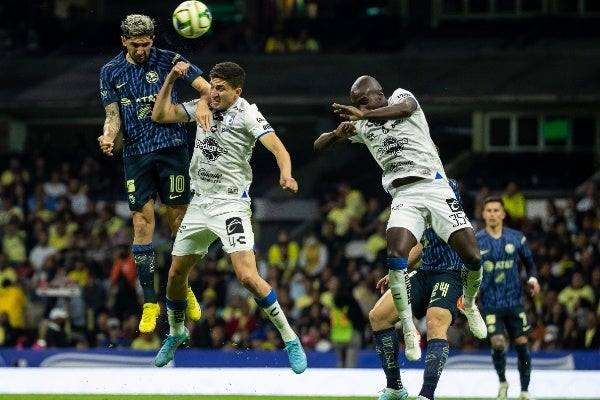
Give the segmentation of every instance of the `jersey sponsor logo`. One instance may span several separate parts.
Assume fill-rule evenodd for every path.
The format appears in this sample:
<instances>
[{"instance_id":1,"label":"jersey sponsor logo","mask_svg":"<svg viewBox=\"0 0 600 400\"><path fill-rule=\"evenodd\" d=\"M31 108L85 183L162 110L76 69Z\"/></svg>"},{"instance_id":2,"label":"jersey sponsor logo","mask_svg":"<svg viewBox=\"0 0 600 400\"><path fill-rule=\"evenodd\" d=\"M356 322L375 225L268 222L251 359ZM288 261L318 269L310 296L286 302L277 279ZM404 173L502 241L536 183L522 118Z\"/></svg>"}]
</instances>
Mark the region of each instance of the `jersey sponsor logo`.
<instances>
[{"instance_id":1,"label":"jersey sponsor logo","mask_svg":"<svg viewBox=\"0 0 600 400\"><path fill-rule=\"evenodd\" d=\"M377 150L378 156L385 155L397 155L404 150L405 145L408 144L408 139L404 138L398 139L394 137L386 137L382 142L381 147Z\"/></svg>"},{"instance_id":2,"label":"jersey sponsor logo","mask_svg":"<svg viewBox=\"0 0 600 400\"><path fill-rule=\"evenodd\" d=\"M390 163L389 170L393 171L397 171L401 169L413 169L415 164L414 161L408 161L394 162Z\"/></svg>"},{"instance_id":3,"label":"jersey sponsor logo","mask_svg":"<svg viewBox=\"0 0 600 400\"><path fill-rule=\"evenodd\" d=\"M484 255L490 252L490 250L488 249L484 250L480 250L480 255Z\"/></svg>"},{"instance_id":4,"label":"jersey sponsor logo","mask_svg":"<svg viewBox=\"0 0 600 400\"><path fill-rule=\"evenodd\" d=\"M239 194L239 192L238 188L227 187L227 194L230 195L235 195Z\"/></svg>"},{"instance_id":5,"label":"jersey sponsor logo","mask_svg":"<svg viewBox=\"0 0 600 400\"><path fill-rule=\"evenodd\" d=\"M120 83L118 83L115 85L117 89L119 89L124 86L129 82L127 80L126 82Z\"/></svg>"},{"instance_id":6,"label":"jersey sponsor logo","mask_svg":"<svg viewBox=\"0 0 600 400\"><path fill-rule=\"evenodd\" d=\"M210 161L214 161L219 158L222 154L226 154L229 152L225 149L219 145L219 143L212 137L208 136L201 140L196 139L196 148L200 149L205 158Z\"/></svg>"},{"instance_id":7,"label":"jersey sponsor logo","mask_svg":"<svg viewBox=\"0 0 600 400\"><path fill-rule=\"evenodd\" d=\"M153 108L151 104L145 104L139 107L138 106L137 113L138 119L145 119L150 117L152 113L152 108Z\"/></svg>"},{"instance_id":8,"label":"jersey sponsor logo","mask_svg":"<svg viewBox=\"0 0 600 400\"><path fill-rule=\"evenodd\" d=\"M210 172L202 167L201 169L199 169L197 174L200 179L207 182L212 183L220 183L222 180L222 173Z\"/></svg>"},{"instance_id":9,"label":"jersey sponsor logo","mask_svg":"<svg viewBox=\"0 0 600 400\"><path fill-rule=\"evenodd\" d=\"M148 83L152 84L158 82L159 77L157 72L155 71L150 71L146 73L145 78Z\"/></svg>"},{"instance_id":10,"label":"jersey sponsor logo","mask_svg":"<svg viewBox=\"0 0 600 400\"><path fill-rule=\"evenodd\" d=\"M128 98L121 98L120 102L122 106L128 106L132 104L131 100Z\"/></svg>"},{"instance_id":11,"label":"jersey sponsor logo","mask_svg":"<svg viewBox=\"0 0 600 400\"><path fill-rule=\"evenodd\" d=\"M244 233L243 225L242 222L241 218L237 217L234 217L230 218L225 221L227 234L230 235L236 234L240 234Z\"/></svg>"},{"instance_id":12,"label":"jersey sponsor logo","mask_svg":"<svg viewBox=\"0 0 600 400\"><path fill-rule=\"evenodd\" d=\"M270 124L266 124L262 127L264 131L268 130L272 130L273 129L271 125Z\"/></svg>"}]
</instances>

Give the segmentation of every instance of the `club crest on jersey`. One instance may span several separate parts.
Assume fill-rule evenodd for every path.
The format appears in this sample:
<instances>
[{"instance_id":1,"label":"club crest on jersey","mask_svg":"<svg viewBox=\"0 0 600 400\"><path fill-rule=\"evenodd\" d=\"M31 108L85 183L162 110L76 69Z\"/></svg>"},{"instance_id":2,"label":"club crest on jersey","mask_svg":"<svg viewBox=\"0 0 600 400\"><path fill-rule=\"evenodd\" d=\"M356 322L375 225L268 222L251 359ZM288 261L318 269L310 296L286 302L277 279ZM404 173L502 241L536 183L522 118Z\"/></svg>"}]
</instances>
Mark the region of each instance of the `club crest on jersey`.
<instances>
[{"instance_id":1,"label":"club crest on jersey","mask_svg":"<svg viewBox=\"0 0 600 400\"><path fill-rule=\"evenodd\" d=\"M513 254L515 251L515 246L511 243L507 243L509 244L506 244L504 249L507 254Z\"/></svg>"},{"instance_id":2,"label":"club crest on jersey","mask_svg":"<svg viewBox=\"0 0 600 400\"><path fill-rule=\"evenodd\" d=\"M382 142L381 147L377 151L378 155L397 155L404 150L404 146L408 143L408 139L404 138L398 139L394 137L386 137Z\"/></svg>"},{"instance_id":3,"label":"club crest on jersey","mask_svg":"<svg viewBox=\"0 0 600 400\"><path fill-rule=\"evenodd\" d=\"M446 199L446 201L452 213L453 212L463 211L462 210L461 206L457 199L453 198L449 198L451 199Z\"/></svg>"},{"instance_id":4,"label":"club crest on jersey","mask_svg":"<svg viewBox=\"0 0 600 400\"><path fill-rule=\"evenodd\" d=\"M218 142L213 137L209 136L204 138L204 140L196 140L196 148L200 149L205 158L210 161L214 161L219 158L223 154L227 154L228 150L220 146Z\"/></svg>"},{"instance_id":5,"label":"club crest on jersey","mask_svg":"<svg viewBox=\"0 0 600 400\"><path fill-rule=\"evenodd\" d=\"M235 118L236 115L234 114L229 114L226 116L225 123L226 125L231 126L233 125Z\"/></svg>"},{"instance_id":6,"label":"club crest on jersey","mask_svg":"<svg viewBox=\"0 0 600 400\"><path fill-rule=\"evenodd\" d=\"M158 82L158 73L155 71L151 71L147 72L145 77L147 82L152 84Z\"/></svg>"}]
</instances>

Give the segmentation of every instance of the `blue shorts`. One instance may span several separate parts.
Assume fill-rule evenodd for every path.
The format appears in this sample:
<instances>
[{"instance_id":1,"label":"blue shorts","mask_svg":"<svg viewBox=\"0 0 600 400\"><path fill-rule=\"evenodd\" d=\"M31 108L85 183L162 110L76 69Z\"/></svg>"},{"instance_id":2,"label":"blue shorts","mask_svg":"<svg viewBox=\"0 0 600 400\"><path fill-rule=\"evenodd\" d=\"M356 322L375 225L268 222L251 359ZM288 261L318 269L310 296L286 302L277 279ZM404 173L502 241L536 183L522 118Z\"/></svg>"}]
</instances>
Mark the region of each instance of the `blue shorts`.
<instances>
[{"instance_id":1,"label":"blue shorts","mask_svg":"<svg viewBox=\"0 0 600 400\"><path fill-rule=\"evenodd\" d=\"M189 154L187 146L179 146L160 149L150 153L123 158L125 177L125 187L130 210L137 211L151 199L156 199L157 193L164 205L186 205L190 202Z\"/></svg>"}]
</instances>

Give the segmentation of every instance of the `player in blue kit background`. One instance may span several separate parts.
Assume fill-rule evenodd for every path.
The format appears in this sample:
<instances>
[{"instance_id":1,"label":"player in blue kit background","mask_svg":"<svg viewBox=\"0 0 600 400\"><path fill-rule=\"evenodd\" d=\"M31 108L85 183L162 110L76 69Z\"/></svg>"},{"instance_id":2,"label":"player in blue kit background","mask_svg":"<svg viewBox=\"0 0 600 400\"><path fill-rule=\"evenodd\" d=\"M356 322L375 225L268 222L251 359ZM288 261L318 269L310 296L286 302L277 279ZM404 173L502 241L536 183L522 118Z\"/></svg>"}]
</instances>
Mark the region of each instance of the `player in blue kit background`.
<instances>
[{"instance_id":1,"label":"player in blue kit background","mask_svg":"<svg viewBox=\"0 0 600 400\"><path fill-rule=\"evenodd\" d=\"M497 400L507 400L508 383L505 376L506 362L506 333L517 353L521 390L519 400L533 400L528 391L531 372L531 357L528 347L528 334L531 328L524 305L524 296L519 269L519 259L524 265L527 279L527 290L529 295L534 296L539 292L540 286L536 277L537 273L532 254L527 244L526 237L519 231L502 226L506 215L501 197L489 197L484 200L482 215L486 227L476 233L482 259L483 277L480 291L479 302L487 326L492 348L492 360L500 382Z\"/></svg>"},{"instance_id":2,"label":"player in blue kit background","mask_svg":"<svg viewBox=\"0 0 600 400\"><path fill-rule=\"evenodd\" d=\"M102 67L100 74L100 93L106 115L102 135L98 137L100 148L107 156L112 156L117 135L122 131L123 141L123 159L125 174L125 187L129 205L133 218L134 235L132 248L139 280L143 291L144 304L139 326L140 332L153 332L160 311L154 283L155 255L152 242L155 226L155 201L157 193L166 208L166 214L171 232L175 235L183 217L190 199L189 170L189 153L187 145L187 131L182 124L158 124L150 119L156 97L168 73L178 61L187 61L178 53L153 47L155 22L147 15L130 14L122 21L121 28L122 33L121 40L124 50ZM210 126L211 118L208 106L209 84L201 75L203 71L192 65L183 80L199 92L201 96L195 117L197 123L205 127ZM200 307L192 291L189 287L187 316L194 321L200 319ZM176 102L176 93L172 92L172 99Z\"/></svg>"},{"instance_id":3,"label":"player in blue kit background","mask_svg":"<svg viewBox=\"0 0 600 400\"><path fill-rule=\"evenodd\" d=\"M411 305L414 317L421 318L426 317L427 345L422 387L416 400L432 400L449 353L448 329L454 322L459 311L457 303L462 294L461 261L457 253L435 233L431 227L426 228L419 243L411 250L408 260L410 270L418 265L418 271L410 273ZM388 288L370 312L369 317L375 341L375 347L385 373L387 383L378 400L407 400L408 394L401 381L398 359L399 340L395 324L400 320L393 302L391 292ZM457 182L453 179L448 180L461 206L462 200L458 191ZM383 291L389 286L389 275L377 282L377 287Z\"/></svg>"}]
</instances>

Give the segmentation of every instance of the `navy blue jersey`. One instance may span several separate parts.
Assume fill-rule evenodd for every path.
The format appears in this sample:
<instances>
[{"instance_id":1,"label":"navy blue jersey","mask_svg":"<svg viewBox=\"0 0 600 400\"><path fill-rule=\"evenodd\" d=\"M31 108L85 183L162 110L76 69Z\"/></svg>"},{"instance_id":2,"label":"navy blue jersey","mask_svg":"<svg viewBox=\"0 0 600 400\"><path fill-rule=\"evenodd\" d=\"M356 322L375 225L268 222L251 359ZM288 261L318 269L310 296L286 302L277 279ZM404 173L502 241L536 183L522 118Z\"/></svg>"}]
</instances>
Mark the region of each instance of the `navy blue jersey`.
<instances>
[{"instance_id":1,"label":"navy blue jersey","mask_svg":"<svg viewBox=\"0 0 600 400\"><path fill-rule=\"evenodd\" d=\"M104 107L112 103L118 102L122 124L123 138L123 157L145 154L161 148L183 146L187 146L187 131L183 123L169 124L157 124L151 120L151 116L156 97L166 77L176 63L180 61L189 63L185 58L174 52L152 47L148 61L138 65L127 62L124 51L111 60L101 68L100 79L100 89L101 99ZM199 68L191 64L188 74L181 78L190 84L203 73ZM174 89L171 98L172 103L177 103L177 96Z\"/></svg>"},{"instance_id":2,"label":"navy blue jersey","mask_svg":"<svg viewBox=\"0 0 600 400\"><path fill-rule=\"evenodd\" d=\"M420 270L460 270L461 260L456 252L434 232L432 228L429 226L424 232L420 242L423 244L423 249ZM462 199L459 194L457 182L453 179L449 179L449 183L453 190L460 205L462 206Z\"/></svg>"},{"instance_id":3,"label":"navy blue jersey","mask_svg":"<svg viewBox=\"0 0 600 400\"><path fill-rule=\"evenodd\" d=\"M482 309L493 309L508 308L524 304L524 300L518 264L519 259L526 265L528 276L535 276L535 266L531 252L526 242L526 237L519 231L505 227L503 228L501 237L497 239L493 237L484 229L477 232L476 237L479 244L482 262L483 276L480 292L479 303Z\"/></svg>"}]
</instances>

